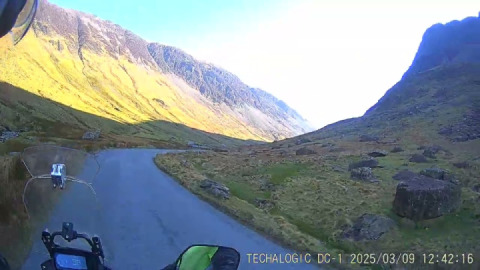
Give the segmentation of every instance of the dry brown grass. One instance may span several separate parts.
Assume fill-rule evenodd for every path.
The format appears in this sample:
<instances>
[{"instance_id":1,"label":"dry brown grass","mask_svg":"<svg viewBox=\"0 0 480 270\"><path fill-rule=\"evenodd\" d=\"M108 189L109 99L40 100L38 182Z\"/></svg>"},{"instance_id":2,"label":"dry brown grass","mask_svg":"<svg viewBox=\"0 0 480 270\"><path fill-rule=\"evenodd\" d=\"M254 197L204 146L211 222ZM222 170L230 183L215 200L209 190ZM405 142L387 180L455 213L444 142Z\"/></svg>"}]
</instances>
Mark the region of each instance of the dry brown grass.
<instances>
[{"instance_id":1,"label":"dry brown grass","mask_svg":"<svg viewBox=\"0 0 480 270\"><path fill-rule=\"evenodd\" d=\"M480 208L478 204L478 195L469 188L478 182L478 175L480 168L478 160L471 160L472 167L467 170L455 168L451 162L469 160L478 155L479 141L470 143L470 149L457 149L447 142L429 140L429 144L438 143L451 150L452 155L438 154L438 158L426 164L408 163L409 156L422 151L416 149L422 141L413 143L405 139L395 142L387 143L359 142L356 138L333 138L318 140L301 145L296 145L294 140L249 147L241 147L228 153L182 153L157 156L155 161L160 168L171 175L191 191L210 203L261 233L299 251L306 250L316 252L344 253L359 252L398 252L411 251L419 254L427 252L439 253L450 252L479 252L477 241L480 231L478 227ZM407 220L397 217L392 210L392 202L398 182L391 177L400 170L407 169L418 172L422 169L436 166L447 169L456 175L463 185L462 193L463 205L456 213L423 222L419 222L416 226ZM397 226L377 241L366 241L354 242L342 238L343 227L351 224L365 212L390 217L396 222ZM383 150L389 152L396 145L402 146L406 152L396 153L389 153L386 157L378 158L381 167L372 170L381 183L375 184L351 180L348 169L349 164L360 159L372 150ZM228 200L219 200L204 192L199 186L199 182L206 177L229 186L232 197ZM268 199L276 205L271 209L259 209L255 202L256 198ZM316 155L296 156L294 151L305 146L316 151ZM261 185L266 182L276 186L273 190L267 190Z\"/></svg>"},{"instance_id":2,"label":"dry brown grass","mask_svg":"<svg viewBox=\"0 0 480 270\"><path fill-rule=\"evenodd\" d=\"M27 173L18 156L0 156L0 233L0 252L7 258L14 269L20 266L28 252L26 242L29 238L25 222L27 218L23 205L22 198L23 189L25 184L28 179Z\"/></svg>"}]
</instances>

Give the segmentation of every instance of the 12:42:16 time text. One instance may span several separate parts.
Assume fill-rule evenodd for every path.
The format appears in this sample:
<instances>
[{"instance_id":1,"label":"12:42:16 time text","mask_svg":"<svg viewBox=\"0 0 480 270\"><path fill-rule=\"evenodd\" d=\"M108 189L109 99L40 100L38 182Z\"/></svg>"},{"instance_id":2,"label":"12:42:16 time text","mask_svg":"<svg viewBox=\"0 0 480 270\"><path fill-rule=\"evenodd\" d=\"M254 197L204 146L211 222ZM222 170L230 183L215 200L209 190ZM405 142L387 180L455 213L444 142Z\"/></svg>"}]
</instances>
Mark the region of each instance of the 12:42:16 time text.
<instances>
[{"instance_id":1,"label":"12:42:16 time text","mask_svg":"<svg viewBox=\"0 0 480 270\"><path fill-rule=\"evenodd\" d=\"M441 264L439 263L446 264L473 264L474 262L474 257L472 253L466 253L456 254L450 253L440 254L428 253L422 255L423 257L423 263L426 264Z\"/></svg>"}]
</instances>

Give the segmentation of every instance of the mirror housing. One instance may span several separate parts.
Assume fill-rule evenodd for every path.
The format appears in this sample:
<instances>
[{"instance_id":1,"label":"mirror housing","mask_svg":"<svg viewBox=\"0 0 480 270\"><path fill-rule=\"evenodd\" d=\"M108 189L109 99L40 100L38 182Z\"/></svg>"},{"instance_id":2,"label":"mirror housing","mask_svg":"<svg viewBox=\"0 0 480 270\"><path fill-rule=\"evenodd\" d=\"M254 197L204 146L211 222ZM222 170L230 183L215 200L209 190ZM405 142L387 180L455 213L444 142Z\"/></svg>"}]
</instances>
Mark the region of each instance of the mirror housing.
<instances>
[{"instance_id":1,"label":"mirror housing","mask_svg":"<svg viewBox=\"0 0 480 270\"><path fill-rule=\"evenodd\" d=\"M213 269L217 269L234 270L238 269L240 261L240 253L233 248L229 247L213 245L202 245L193 245L184 250L181 255L177 258L176 263L177 269L182 270L206 270L209 266L213 266Z\"/></svg>"}]
</instances>

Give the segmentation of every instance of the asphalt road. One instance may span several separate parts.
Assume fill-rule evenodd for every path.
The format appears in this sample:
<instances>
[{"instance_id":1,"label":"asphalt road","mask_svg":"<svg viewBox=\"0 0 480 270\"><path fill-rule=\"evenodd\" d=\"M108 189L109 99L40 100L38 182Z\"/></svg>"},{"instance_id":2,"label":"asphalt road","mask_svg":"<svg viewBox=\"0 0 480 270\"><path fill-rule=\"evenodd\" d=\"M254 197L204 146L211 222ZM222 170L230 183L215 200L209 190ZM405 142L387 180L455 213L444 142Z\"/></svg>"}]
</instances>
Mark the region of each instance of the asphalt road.
<instances>
[{"instance_id":1,"label":"asphalt road","mask_svg":"<svg viewBox=\"0 0 480 270\"><path fill-rule=\"evenodd\" d=\"M83 225L78 230L98 234L101 238L105 251L107 265L115 269L160 269L174 261L183 250L190 245L202 243L229 246L236 248L242 257L239 269L317 269L310 265L294 264L254 264L248 261L248 253L265 253L283 256L292 252L277 245L232 219L201 200L181 186L155 166L153 159L157 153L165 153L165 150L151 150L129 149L103 151L98 154L98 160L101 166L100 171L93 185L97 196L97 203L101 212L93 212L84 207L79 210L78 201L82 199L65 193L49 218L48 227L51 231L60 229L62 218L66 216L72 217ZM39 269L42 261L48 258L39 235L22 269ZM64 192L75 193L73 189Z\"/></svg>"}]
</instances>

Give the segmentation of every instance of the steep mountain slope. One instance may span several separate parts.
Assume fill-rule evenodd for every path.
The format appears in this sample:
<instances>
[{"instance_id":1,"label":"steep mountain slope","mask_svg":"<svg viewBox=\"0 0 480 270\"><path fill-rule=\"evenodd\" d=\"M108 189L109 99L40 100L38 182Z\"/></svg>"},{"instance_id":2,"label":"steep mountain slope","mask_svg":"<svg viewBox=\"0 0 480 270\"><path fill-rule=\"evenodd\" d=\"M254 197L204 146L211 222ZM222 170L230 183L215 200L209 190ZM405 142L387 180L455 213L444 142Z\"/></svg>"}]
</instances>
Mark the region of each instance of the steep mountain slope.
<instances>
[{"instance_id":1,"label":"steep mountain slope","mask_svg":"<svg viewBox=\"0 0 480 270\"><path fill-rule=\"evenodd\" d=\"M201 94L215 103L223 103L232 108L236 108L239 117L250 123L255 127L261 129L263 128L271 131L292 129L301 131L301 133L307 132L310 128L303 118L295 111L288 107L283 101L279 100L270 94L258 88L252 88L241 82L238 77L222 69L209 64L198 62L193 57L174 47L166 46L156 43L148 44L148 49L155 61L161 69L167 72L171 72L182 78L192 87L199 90ZM280 138L281 134L277 132L273 132L273 138Z\"/></svg>"},{"instance_id":2,"label":"steep mountain slope","mask_svg":"<svg viewBox=\"0 0 480 270\"><path fill-rule=\"evenodd\" d=\"M420 255L427 253L441 254L449 252L479 254L480 218L480 100L480 18L468 18L443 25L435 25L426 31L414 61L401 80L361 117L343 120L313 132L270 144L242 147L230 153L207 153L202 156L186 154L157 157L156 162L189 188L251 226L297 249L317 252L377 254L388 252L415 252L416 258L403 261L407 268L424 269L424 258ZM419 193L405 202L406 211L419 211L421 216L429 211L438 211L447 205L453 209L425 220L406 217L397 210L397 190L406 186ZM231 200L218 200L199 184L206 178L225 184L231 191ZM447 187L456 191L449 194L442 187ZM448 205L452 196L457 204ZM479 262L475 261L474 269L480 268Z\"/></svg>"},{"instance_id":3,"label":"steep mountain slope","mask_svg":"<svg viewBox=\"0 0 480 270\"><path fill-rule=\"evenodd\" d=\"M16 48L0 56L1 73L0 80L4 81L42 97L50 99L81 111L104 117L123 123L133 124L159 120L183 124L198 129L242 139L271 140L293 136L305 132L308 128L302 118L282 102L260 90L251 90L233 75L225 71L215 73L214 78L207 72L203 74L183 73L179 72L186 63L183 59L187 57L189 61L203 68L207 66L216 72L218 68L197 62L189 56L173 48L163 46L170 57L161 56L152 49L157 48L159 44L150 44L136 35L111 22L101 20L91 15L71 10L66 10L45 1L41 1L39 11L32 30ZM151 130L143 130L144 136L155 137L163 127L159 126ZM164 57L165 65L160 62ZM172 65L171 69L164 68Z\"/></svg>"}]
</instances>

